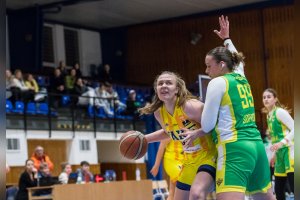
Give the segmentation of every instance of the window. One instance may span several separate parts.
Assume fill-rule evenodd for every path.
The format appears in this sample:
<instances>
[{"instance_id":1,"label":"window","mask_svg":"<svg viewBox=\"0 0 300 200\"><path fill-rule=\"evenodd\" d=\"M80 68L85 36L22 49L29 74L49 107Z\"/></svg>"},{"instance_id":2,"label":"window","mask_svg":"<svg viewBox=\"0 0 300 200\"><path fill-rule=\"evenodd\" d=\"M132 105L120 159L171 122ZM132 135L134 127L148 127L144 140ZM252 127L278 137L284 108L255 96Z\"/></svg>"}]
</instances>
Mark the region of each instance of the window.
<instances>
[{"instance_id":1,"label":"window","mask_svg":"<svg viewBox=\"0 0 300 200\"><path fill-rule=\"evenodd\" d=\"M7 150L20 150L20 140L16 138L11 138L7 139Z\"/></svg>"},{"instance_id":2,"label":"window","mask_svg":"<svg viewBox=\"0 0 300 200\"><path fill-rule=\"evenodd\" d=\"M44 64L44 65L49 66L49 64L53 63L53 64L55 63L54 52L53 32L53 27L49 25L45 25L43 28L42 51L42 57Z\"/></svg>"},{"instance_id":3,"label":"window","mask_svg":"<svg viewBox=\"0 0 300 200\"><path fill-rule=\"evenodd\" d=\"M77 30L66 28L64 30L65 52L66 62L67 67L68 66L72 66L77 62L79 62L79 47L78 34Z\"/></svg>"},{"instance_id":4,"label":"window","mask_svg":"<svg viewBox=\"0 0 300 200\"><path fill-rule=\"evenodd\" d=\"M90 141L88 140L80 140L80 150L83 151L90 151Z\"/></svg>"}]
</instances>

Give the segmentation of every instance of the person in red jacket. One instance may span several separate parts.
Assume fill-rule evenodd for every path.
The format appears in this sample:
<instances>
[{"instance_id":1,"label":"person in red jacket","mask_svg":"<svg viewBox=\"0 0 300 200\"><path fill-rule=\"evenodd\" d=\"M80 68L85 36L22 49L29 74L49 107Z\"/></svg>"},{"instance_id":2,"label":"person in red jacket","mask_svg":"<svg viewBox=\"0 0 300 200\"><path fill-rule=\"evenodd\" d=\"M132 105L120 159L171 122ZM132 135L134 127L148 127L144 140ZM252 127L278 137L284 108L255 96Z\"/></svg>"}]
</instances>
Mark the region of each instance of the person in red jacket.
<instances>
[{"instance_id":1,"label":"person in red jacket","mask_svg":"<svg viewBox=\"0 0 300 200\"><path fill-rule=\"evenodd\" d=\"M52 162L49 157L50 156L47 156L44 152L44 148L41 146L37 146L35 149L35 150L31 158L34 162L34 167L37 169L39 169L41 164L45 162L47 163L50 170L51 171L53 170L54 166Z\"/></svg>"}]
</instances>

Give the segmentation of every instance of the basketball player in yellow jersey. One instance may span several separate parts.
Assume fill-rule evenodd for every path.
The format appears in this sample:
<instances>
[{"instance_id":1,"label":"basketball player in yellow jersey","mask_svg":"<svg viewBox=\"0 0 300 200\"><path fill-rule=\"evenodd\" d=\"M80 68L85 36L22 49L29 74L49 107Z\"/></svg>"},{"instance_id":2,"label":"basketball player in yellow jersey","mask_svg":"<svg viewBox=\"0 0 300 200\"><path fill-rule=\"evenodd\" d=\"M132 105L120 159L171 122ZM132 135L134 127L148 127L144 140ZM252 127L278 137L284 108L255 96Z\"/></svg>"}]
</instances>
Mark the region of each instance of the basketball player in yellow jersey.
<instances>
[{"instance_id":1,"label":"basketball player in yellow jersey","mask_svg":"<svg viewBox=\"0 0 300 200\"><path fill-rule=\"evenodd\" d=\"M186 89L185 83L180 76L172 72L165 71L158 75L154 82L154 87L155 93L153 102L140 109L139 110L141 114L149 114L154 113L155 117L163 129L157 131L147 135L146 138L149 143L164 140L162 139L170 138L176 141L182 141L184 137L178 136L183 132L189 130L195 130L200 128L200 123L203 106L203 104ZM193 141L193 143L184 149L184 157L182 169L176 184L174 200L178 200L201 200L205 200L208 193L213 189L215 174L215 168L216 150L210 135L199 138Z\"/></svg>"},{"instance_id":2,"label":"basketball player in yellow jersey","mask_svg":"<svg viewBox=\"0 0 300 200\"><path fill-rule=\"evenodd\" d=\"M159 147L156 157L155 163L150 172L154 177L156 176L159 170L160 164L163 157L164 159L163 164L165 172L169 177L170 178L169 185L169 195L167 200L173 200L175 191L176 183L180 174L182 167L184 157L183 154L183 149L182 145L180 141L175 141L168 138L168 139L161 141Z\"/></svg>"}]
</instances>

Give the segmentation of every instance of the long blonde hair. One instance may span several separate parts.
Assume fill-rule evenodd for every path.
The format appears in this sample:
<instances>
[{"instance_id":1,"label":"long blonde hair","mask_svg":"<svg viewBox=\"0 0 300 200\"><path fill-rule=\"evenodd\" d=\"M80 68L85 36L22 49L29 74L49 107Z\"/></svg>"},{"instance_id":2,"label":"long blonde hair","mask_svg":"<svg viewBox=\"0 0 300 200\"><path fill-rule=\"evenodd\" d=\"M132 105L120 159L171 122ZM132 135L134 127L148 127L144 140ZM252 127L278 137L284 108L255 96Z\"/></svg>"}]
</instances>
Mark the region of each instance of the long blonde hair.
<instances>
[{"instance_id":1,"label":"long blonde hair","mask_svg":"<svg viewBox=\"0 0 300 200\"><path fill-rule=\"evenodd\" d=\"M197 99L197 97L193 95L187 90L185 82L181 77L181 76L174 72L167 71L163 71L161 74L157 75L153 84L154 90L155 90L155 94L151 103L147 105L142 108L138 109L141 115L144 114L151 114L153 113L163 105L163 101L162 101L158 98L157 91L157 81L160 76L166 74L170 75L175 77L176 81L176 86L178 89L177 98L178 96L178 105L179 107L183 105L187 100L192 99Z\"/></svg>"},{"instance_id":2,"label":"long blonde hair","mask_svg":"<svg viewBox=\"0 0 300 200\"><path fill-rule=\"evenodd\" d=\"M271 88L266 88L268 89L265 89L263 93L266 92L268 92L272 94L277 100L275 103L275 106L278 107L282 108L288 111L288 113L291 113L292 110L285 106L286 105L281 104L278 98L278 95L275 89ZM262 113L269 113L268 109L265 107L264 106L261 110Z\"/></svg>"}]
</instances>

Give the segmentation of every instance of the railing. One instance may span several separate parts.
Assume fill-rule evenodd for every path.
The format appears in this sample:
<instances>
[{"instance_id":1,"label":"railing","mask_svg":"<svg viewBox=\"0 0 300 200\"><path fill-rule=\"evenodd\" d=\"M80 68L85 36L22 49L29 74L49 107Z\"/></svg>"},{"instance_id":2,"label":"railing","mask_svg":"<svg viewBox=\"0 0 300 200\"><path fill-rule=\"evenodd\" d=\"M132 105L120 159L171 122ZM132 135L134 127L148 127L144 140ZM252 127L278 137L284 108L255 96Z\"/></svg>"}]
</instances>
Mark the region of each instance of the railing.
<instances>
[{"instance_id":1,"label":"railing","mask_svg":"<svg viewBox=\"0 0 300 200\"><path fill-rule=\"evenodd\" d=\"M143 120L137 115L124 115L117 107L117 99L82 96L71 94L39 93L39 95L44 95L46 99L36 102L25 100L21 101L12 97L7 100L6 107L7 129L23 129L26 134L28 130L49 130L49 138L51 138L53 131L72 131L74 138L76 132L84 131L93 132L96 139L96 132L109 132L114 133L116 138L117 132L125 132L129 130L138 130L144 133L145 126ZM104 108L95 106L97 101L106 102L106 105L111 105L110 107L112 114L106 113ZM85 102L92 102L85 105L77 105L77 100L80 99L86 99Z\"/></svg>"}]
</instances>

